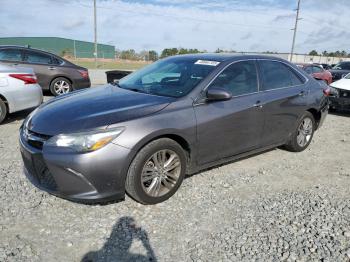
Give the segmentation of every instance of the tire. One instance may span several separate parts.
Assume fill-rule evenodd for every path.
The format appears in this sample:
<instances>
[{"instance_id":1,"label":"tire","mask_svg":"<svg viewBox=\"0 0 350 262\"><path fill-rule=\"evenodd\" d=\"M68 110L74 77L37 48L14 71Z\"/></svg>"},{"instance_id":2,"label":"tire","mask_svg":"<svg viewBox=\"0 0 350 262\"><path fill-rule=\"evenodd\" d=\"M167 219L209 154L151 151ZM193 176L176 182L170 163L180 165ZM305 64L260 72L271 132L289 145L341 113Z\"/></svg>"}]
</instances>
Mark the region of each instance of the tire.
<instances>
[{"instance_id":1,"label":"tire","mask_svg":"<svg viewBox=\"0 0 350 262\"><path fill-rule=\"evenodd\" d=\"M125 185L127 194L135 200L143 204L156 204L164 201L170 198L177 190L180 186L184 178L186 170L186 154L182 147L175 141L167 138L163 138L151 142L144 147L139 151L129 167ZM168 172L165 170L167 169L166 164L168 164Z\"/></svg>"},{"instance_id":2,"label":"tire","mask_svg":"<svg viewBox=\"0 0 350 262\"><path fill-rule=\"evenodd\" d=\"M298 122L296 129L293 134L289 143L285 146L287 150L294 152L299 152L303 151L308 147L312 140L315 131L316 125L315 119L314 119L313 115L309 112L305 112ZM309 124L313 125L310 128ZM304 137L303 140L300 138ZM308 128L305 127L307 126Z\"/></svg>"},{"instance_id":3,"label":"tire","mask_svg":"<svg viewBox=\"0 0 350 262\"><path fill-rule=\"evenodd\" d=\"M50 85L50 91L54 96L58 96L64 94L66 94L72 91L72 85L70 81L66 78L62 77L58 77L53 80Z\"/></svg>"},{"instance_id":4,"label":"tire","mask_svg":"<svg viewBox=\"0 0 350 262\"><path fill-rule=\"evenodd\" d=\"M7 109L6 105L4 101L0 99L0 125L3 122L7 115Z\"/></svg>"}]
</instances>

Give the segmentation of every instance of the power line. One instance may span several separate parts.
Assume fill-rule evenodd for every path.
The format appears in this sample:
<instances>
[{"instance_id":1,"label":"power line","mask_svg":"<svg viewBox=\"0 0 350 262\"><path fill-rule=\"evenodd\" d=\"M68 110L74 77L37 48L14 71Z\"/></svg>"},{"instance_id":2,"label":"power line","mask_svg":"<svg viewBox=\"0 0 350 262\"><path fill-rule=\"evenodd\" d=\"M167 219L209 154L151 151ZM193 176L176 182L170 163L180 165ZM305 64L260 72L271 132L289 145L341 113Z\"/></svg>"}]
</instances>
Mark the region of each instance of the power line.
<instances>
[{"instance_id":1,"label":"power line","mask_svg":"<svg viewBox=\"0 0 350 262\"><path fill-rule=\"evenodd\" d=\"M296 10L296 14L295 27L291 30L294 30L293 37L291 52L290 58L290 62L292 62L295 45L296 35L297 34L298 22L300 20L299 16L300 8L300 1L302 0L298 0L298 5Z\"/></svg>"}]
</instances>

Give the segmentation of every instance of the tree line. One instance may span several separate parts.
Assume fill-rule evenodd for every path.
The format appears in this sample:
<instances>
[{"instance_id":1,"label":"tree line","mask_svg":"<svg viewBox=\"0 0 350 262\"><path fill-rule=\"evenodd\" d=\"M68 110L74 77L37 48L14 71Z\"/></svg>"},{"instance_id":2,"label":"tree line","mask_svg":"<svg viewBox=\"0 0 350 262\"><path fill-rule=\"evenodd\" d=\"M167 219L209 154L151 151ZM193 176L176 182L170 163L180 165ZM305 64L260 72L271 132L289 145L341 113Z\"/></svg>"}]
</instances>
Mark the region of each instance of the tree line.
<instances>
[{"instance_id":1,"label":"tree line","mask_svg":"<svg viewBox=\"0 0 350 262\"><path fill-rule=\"evenodd\" d=\"M314 56L318 56L335 57L349 57L350 59L350 53L348 53L344 50L341 51L337 50L339 51L330 52L326 51L320 52L320 53L315 50L313 50L309 52L309 55Z\"/></svg>"},{"instance_id":2,"label":"tree line","mask_svg":"<svg viewBox=\"0 0 350 262\"><path fill-rule=\"evenodd\" d=\"M116 50L116 57L121 59L134 60L156 61L160 58L164 58L169 56L185 54L190 54L197 53L206 52L205 50L201 51L197 49L177 48L166 48L159 54L157 51L153 50L145 50L138 52L137 53L134 49L122 50Z\"/></svg>"},{"instance_id":3,"label":"tree line","mask_svg":"<svg viewBox=\"0 0 350 262\"><path fill-rule=\"evenodd\" d=\"M165 48L159 53L154 50L144 50L137 53L134 49L122 50L116 50L116 57L121 59L132 60L156 61L160 58L164 58L170 56L176 55L187 54L204 53L208 51L204 50L199 50L195 48L194 49L190 48L189 49L185 48ZM338 51L332 52L324 51L320 53L315 50L309 51L309 55L316 56L340 57L350 57L350 54L345 51ZM231 52L233 53L237 51L231 50L224 50L218 48L214 53ZM266 51L261 53L270 54L277 54L277 52Z\"/></svg>"}]
</instances>

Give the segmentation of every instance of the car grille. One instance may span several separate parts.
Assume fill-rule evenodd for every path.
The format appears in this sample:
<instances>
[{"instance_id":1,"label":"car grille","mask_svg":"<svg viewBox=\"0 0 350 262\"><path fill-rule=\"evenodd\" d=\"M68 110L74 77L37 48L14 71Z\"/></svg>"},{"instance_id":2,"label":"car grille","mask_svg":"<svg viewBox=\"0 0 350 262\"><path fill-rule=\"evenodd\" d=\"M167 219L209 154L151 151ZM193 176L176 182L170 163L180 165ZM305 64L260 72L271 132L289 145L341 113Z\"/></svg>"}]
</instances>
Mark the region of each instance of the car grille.
<instances>
[{"instance_id":1,"label":"car grille","mask_svg":"<svg viewBox=\"0 0 350 262\"><path fill-rule=\"evenodd\" d=\"M343 97L348 98L350 99L350 91L341 89L338 89L338 91L339 97Z\"/></svg>"},{"instance_id":2,"label":"car grille","mask_svg":"<svg viewBox=\"0 0 350 262\"><path fill-rule=\"evenodd\" d=\"M24 136L27 143L35 148L40 149L40 151L43 147L43 145L50 137L51 136L44 135L37 133L34 132L27 129L23 132L25 132Z\"/></svg>"},{"instance_id":3,"label":"car grille","mask_svg":"<svg viewBox=\"0 0 350 262\"><path fill-rule=\"evenodd\" d=\"M26 157L23 154L22 156L24 163L25 168L28 170L29 174L33 180L36 180L34 182L45 188L49 190L55 191L57 189L57 185L55 180L43 160L41 155L31 155L30 158Z\"/></svg>"},{"instance_id":4,"label":"car grille","mask_svg":"<svg viewBox=\"0 0 350 262\"><path fill-rule=\"evenodd\" d=\"M30 177L34 182L40 186L49 190L55 191L57 188L56 182L45 163L41 153L27 154L26 155L22 153L23 162L25 167L29 173ZM44 135L25 129L23 132L23 137L28 144L33 147L37 149L42 150L44 144L51 136Z\"/></svg>"}]
</instances>

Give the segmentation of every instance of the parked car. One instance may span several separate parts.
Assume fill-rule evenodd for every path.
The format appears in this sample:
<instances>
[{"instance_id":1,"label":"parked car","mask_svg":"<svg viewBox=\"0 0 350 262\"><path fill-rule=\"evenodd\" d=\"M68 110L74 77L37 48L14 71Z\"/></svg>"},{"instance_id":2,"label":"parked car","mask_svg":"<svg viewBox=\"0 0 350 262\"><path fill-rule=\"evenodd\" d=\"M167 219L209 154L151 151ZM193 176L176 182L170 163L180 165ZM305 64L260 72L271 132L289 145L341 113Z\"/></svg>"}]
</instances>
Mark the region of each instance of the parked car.
<instances>
[{"instance_id":1,"label":"parked car","mask_svg":"<svg viewBox=\"0 0 350 262\"><path fill-rule=\"evenodd\" d=\"M134 199L145 204L155 204L166 200L177 191L186 173L192 174L206 168L283 145L289 150L297 152L305 150L309 145L315 132L321 125L328 111L327 92L310 76L285 60L268 56L209 54L196 54L171 57L156 62L123 78L117 83L66 95L52 100L40 107L25 120L20 130L20 144L26 175L38 187L63 198L90 202L124 198L125 191Z\"/></svg>"},{"instance_id":2,"label":"parked car","mask_svg":"<svg viewBox=\"0 0 350 262\"><path fill-rule=\"evenodd\" d=\"M87 69L76 65L56 55L36 49L18 46L0 46L0 62L9 65L32 68L37 76L38 82L43 89L44 90L50 90L53 95L55 96L68 93L71 91L90 87L90 81L88 71Z\"/></svg>"},{"instance_id":3,"label":"parked car","mask_svg":"<svg viewBox=\"0 0 350 262\"><path fill-rule=\"evenodd\" d=\"M0 65L0 123L2 123L5 119L8 114L27 109L33 108L38 106L42 103L43 99L41 87L37 84L37 80L35 75L31 69L25 68L16 68L4 65Z\"/></svg>"},{"instance_id":4,"label":"parked car","mask_svg":"<svg viewBox=\"0 0 350 262\"><path fill-rule=\"evenodd\" d=\"M350 110L350 73L343 78L335 82L333 82L331 86L332 90L332 95L330 96L331 108L337 110Z\"/></svg>"},{"instance_id":5,"label":"parked car","mask_svg":"<svg viewBox=\"0 0 350 262\"><path fill-rule=\"evenodd\" d=\"M328 70L332 69L332 66L328 64L324 63L315 63L313 64L318 65L322 67L323 69Z\"/></svg>"},{"instance_id":6,"label":"parked car","mask_svg":"<svg viewBox=\"0 0 350 262\"><path fill-rule=\"evenodd\" d=\"M315 78L315 79L324 81L327 85L330 85L332 82L332 75L329 71L325 70L322 66L314 64L302 64L300 63L296 65L301 68L310 75Z\"/></svg>"},{"instance_id":7,"label":"parked car","mask_svg":"<svg viewBox=\"0 0 350 262\"><path fill-rule=\"evenodd\" d=\"M341 62L335 65L330 71L332 75L333 79L333 81L336 81L341 79L346 76L346 75L350 73L350 61L348 62Z\"/></svg>"},{"instance_id":8,"label":"parked car","mask_svg":"<svg viewBox=\"0 0 350 262\"><path fill-rule=\"evenodd\" d=\"M116 81L118 81L124 77L125 77L134 71L126 70L112 70L110 71L106 71L107 83L111 83L112 84Z\"/></svg>"}]
</instances>

